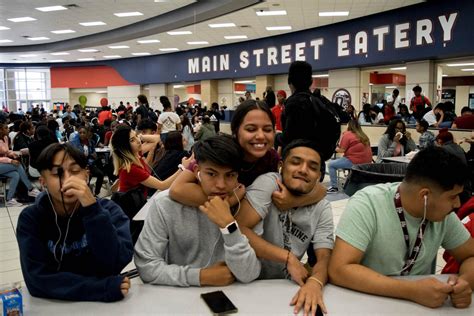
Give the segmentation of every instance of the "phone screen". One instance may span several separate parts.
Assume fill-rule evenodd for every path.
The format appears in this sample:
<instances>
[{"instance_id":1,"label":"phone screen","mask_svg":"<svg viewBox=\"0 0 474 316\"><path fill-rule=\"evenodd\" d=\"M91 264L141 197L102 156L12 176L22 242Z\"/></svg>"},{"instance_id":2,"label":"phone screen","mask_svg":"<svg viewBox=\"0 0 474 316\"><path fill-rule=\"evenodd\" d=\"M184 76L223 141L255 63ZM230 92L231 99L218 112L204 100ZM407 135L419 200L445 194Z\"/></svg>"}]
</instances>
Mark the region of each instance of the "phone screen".
<instances>
[{"instance_id":1,"label":"phone screen","mask_svg":"<svg viewBox=\"0 0 474 316\"><path fill-rule=\"evenodd\" d=\"M237 312L237 308L235 306L225 294L221 291L214 291L216 292L202 293L201 296L214 314L224 314Z\"/></svg>"}]
</instances>

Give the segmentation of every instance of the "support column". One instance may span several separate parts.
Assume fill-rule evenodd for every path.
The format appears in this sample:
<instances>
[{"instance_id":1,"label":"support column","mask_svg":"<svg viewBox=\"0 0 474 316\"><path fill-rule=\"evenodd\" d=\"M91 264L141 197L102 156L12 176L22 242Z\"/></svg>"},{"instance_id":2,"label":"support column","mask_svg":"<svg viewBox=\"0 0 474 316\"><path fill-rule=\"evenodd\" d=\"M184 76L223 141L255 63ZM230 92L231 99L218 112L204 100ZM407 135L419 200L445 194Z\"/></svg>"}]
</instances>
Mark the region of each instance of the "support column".
<instances>
[{"instance_id":1,"label":"support column","mask_svg":"<svg viewBox=\"0 0 474 316\"><path fill-rule=\"evenodd\" d=\"M202 107L207 106L209 110L211 104L214 102L218 102L218 81L216 80L202 80L201 83L201 93Z\"/></svg>"},{"instance_id":2,"label":"support column","mask_svg":"<svg viewBox=\"0 0 474 316\"><path fill-rule=\"evenodd\" d=\"M340 89L344 89L348 91L350 95L352 105L357 109L361 107L361 73L359 68L354 68L350 69L333 70L329 71L329 80L328 84L329 94L329 98L331 101L335 92Z\"/></svg>"},{"instance_id":3,"label":"support column","mask_svg":"<svg viewBox=\"0 0 474 316\"><path fill-rule=\"evenodd\" d=\"M262 76L257 76L256 79L256 97L257 97L261 100L263 100L263 94L266 90L267 86L271 86L274 91L274 80L273 75L264 75Z\"/></svg>"},{"instance_id":4,"label":"support column","mask_svg":"<svg viewBox=\"0 0 474 316\"><path fill-rule=\"evenodd\" d=\"M406 63L407 68L406 73L406 101L408 105L414 94L412 90L414 86L419 85L422 89L422 94L430 99L433 105L440 101L437 96L438 85L441 92L442 84L442 70L439 71L438 68L442 69L436 65L434 61L430 60L426 60L424 61L410 62Z\"/></svg>"},{"instance_id":5,"label":"support column","mask_svg":"<svg viewBox=\"0 0 474 316\"><path fill-rule=\"evenodd\" d=\"M150 106L152 106L154 110L158 109L158 110L162 111L163 107L160 101L159 100L160 96L168 96L168 97L173 105L173 95L168 95L166 94L167 90L167 84L151 84L150 83L148 93L149 91L149 98Z\"/></svg>"},{"instance_id":6,"label":"support column","mask_svg":"<svg viewBox=\"0 0 474 316\"><path fill-rule=\"evenodd\" d=\"M362 71L361 73L360 71L360 81L359 100L354 100L353 99L352 104L355 108L357 113L362 110L363 104L366 103L370 103L371 92L370 77L370 72L366 71ZM365 100L364 96L366 96Z\"/></svg>"},{"instance_id":7,"label":"support column","mask_svg":"<svg viewBox=\"0 0 474 316\"><path fill-rule=\"evenodd\" d=\"M228 110L233 110L238 105L238 101L234 95L234 89L233 80L231 79L220 79L222 80L218 80L218 94L217 101L220 107L225 106L226 106Z\"/></svg>"}]
</instances>

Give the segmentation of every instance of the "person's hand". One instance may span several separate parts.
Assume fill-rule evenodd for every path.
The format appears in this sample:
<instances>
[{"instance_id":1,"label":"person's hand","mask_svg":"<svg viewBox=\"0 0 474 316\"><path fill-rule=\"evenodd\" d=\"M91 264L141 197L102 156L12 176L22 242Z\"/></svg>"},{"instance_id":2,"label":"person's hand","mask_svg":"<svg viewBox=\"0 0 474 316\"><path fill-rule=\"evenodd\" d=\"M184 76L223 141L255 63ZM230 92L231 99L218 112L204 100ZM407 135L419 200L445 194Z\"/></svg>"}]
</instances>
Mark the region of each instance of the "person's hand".
<instances>
[{"instance_id":1,"label":"person's hand","mask_svg":"<svg viewBox=\"0 0 474 316\"><path fill-rule=\"evenodd\" d=\"M121 285L120 286L121 292L124 297L127 295L131 286L130 281L128 277L125 277L122 281Z\"/></svg>"},{"instance_id":2,"label":"person's hand","mask_svg":"<svg viewBox=\"0 0 474 316\"><path fill-rule=\"evenodd\" d=\"M279 189L273 192L272 195L272 201L277 207L280 211L286 210L290 208L291 207L289 203L291 195L291 194L283 183L279 180L277 180L277 184L279 188Z\"/></svg>"},{"instance_id":3,"label":"person's hand","mask_svg":"<svg viewBox=\"0 0 474 316\"><path fill-rule=\"evenodd\" d=\"M404 135L407 139L411 139L411 133L408 131L406 131Z\"/></svg>"},{"instance_id":4,"label":"person's hand","mask_svg":"<svg viewBox=\"0 0 474 316\"><path fill-rule=\"evenodd\" d=\"M69 197L74 196L78 199L82 206L85 207L95 204L96 200L87 183L85 179L77 176L70 176L63 184L61 191L62 191L64 195Z\"/></svg>"},{"instance_id":5,"label":"person's hand","mask_svg":"<svg viewBox=\"0 0 474 316\"><path fill-rule=\"evenodd\" d=\"M229 204L226 197L225 201L220 196L214 196L208 201L207 201L202 205L198 207L210 220L221 228L225 227L229 224L235 220L231 213Z\"/></svg>"},{"instance_id":6,"label":"person's hand","mask_svg":"<svg viewBox=\"0 0 474 316\"><path fill-rule=\"evenodd\" d=\"M404 136L403 135L401 132L397 132L395 135L393 140L395 140L393 141L399 143L400 139Z\"/></svg>"},{"instance_id":7,"label":"person's hand","mask_svg":"<svg viewBox=\"0 0 474 316\"><path fill-rule=\"evenodd\" d=\"M21 163L17 160L12 159L11 161L11 165L12 164L15 166L19 166L20 164Z\"/></svg>"},{"instance_id":8,"label":"person's hand","mask_svg":"<svg viewBox=\"0 0 474 316\"><path fill-rule=\"evenodd\" d=\"M295 306L294 310L294 314L298 314L303 307L303 316L310 315L314 316L318 307L326 314L327 310L324 304L321 285L314 280L308 279L306 283L300 288L296 294L292 299L290 303L291 306Z\"/></svg>"},{"instance_id":9,"label":"person's hand","mask_svg":"<svg viewBox=\"0 0 474 316\"><path fill-rule=\"evenodd\" d=\"M472 295L472 290L469 283L465 280L456 276L450 276L447 283L452 286L453 290L450 295L451 299L452 305L457 308L466 308L471 305Z\"/></svg>"},{"instance_id":10,"label":"person's hand","mask_svg":"<svg viewBox=\"0 0 474 316\"><path fill-rule=\"evenodd\" d=\"M182 158L181 163L186 169L188 169L191 162L194 161L194 152L189 158L185 157Z\"/></svg>"},{"instance_id":11,"label":"person's hand","mask_svg":"<svg viewBox=\"0 0 474 316\"><path fill-rule=\"evenodd\" d=\"M290 252L289 259L288 257L287 269L291 276L292 280L296 282L298 285L303 286L308 276L308 271L295 255Z\"/></svg>"},{"instance_id":12,"label":"person's hand","mask_svg":"<svg viewBox=\"0 0 474 316\"><path fill-rule=\"evenodd\" d=\"M447 283L444 283L432 277L415 281L415 289L412 294L410 299L415 302L428 307L434 308L442 306L445 301L450 294L453 290L453 286Z\"/></svg>"},{"instance_id":13,"label":"person's hand","mask_svg":"<svg viewBox=\"0 0 474 316\"><path fill-rule=\"evenodd\" d=\"M218 262L212 266L200 270L200 286L224 286L232 284L235 280L235 278L230 270L224 262Z\"/></svg>"}]
</instances>

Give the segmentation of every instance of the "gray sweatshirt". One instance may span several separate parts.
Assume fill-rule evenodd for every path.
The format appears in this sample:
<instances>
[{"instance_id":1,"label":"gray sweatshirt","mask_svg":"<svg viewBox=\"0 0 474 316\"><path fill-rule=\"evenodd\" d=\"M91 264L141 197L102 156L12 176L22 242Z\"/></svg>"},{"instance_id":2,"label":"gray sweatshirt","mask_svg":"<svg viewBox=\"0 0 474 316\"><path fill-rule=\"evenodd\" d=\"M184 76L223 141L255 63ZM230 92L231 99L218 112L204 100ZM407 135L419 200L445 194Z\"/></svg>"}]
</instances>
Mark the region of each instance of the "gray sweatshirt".
<instances>
[{"instance_id":1,"label":"gray sweatshirt","mask_svg":"<svg viewBox=\"0 0 474 316\"><path fill-rule=\"evenodd\" d=\"M207 216L197 208L183 205L171 199L167 190L160 193L154 197L142 231L135 246L135 263L142 279L145 283L180 286L200 286L200 270L213 265L218 262L225 262L237 280L246 283L256 279L260 273L261 267L253 249L249 245L248 240L239 230L227 235L221 233L219 227L209 220Z\"/></svg>"}]
</instances>

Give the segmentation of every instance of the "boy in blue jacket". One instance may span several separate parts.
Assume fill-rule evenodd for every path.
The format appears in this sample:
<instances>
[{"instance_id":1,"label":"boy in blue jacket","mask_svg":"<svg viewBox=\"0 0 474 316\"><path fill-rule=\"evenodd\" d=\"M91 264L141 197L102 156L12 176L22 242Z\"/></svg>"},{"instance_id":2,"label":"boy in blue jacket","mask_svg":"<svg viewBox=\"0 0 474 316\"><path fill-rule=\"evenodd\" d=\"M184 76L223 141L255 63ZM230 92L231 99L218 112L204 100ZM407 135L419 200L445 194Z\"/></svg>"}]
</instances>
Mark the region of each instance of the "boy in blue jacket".
<instances>
[{"instance_id":1,"label":"boy in blue jacket","mask_svg":"<svg viewBox=\"0 0 474 316\"><path fill-rule=\"evenodd\" d=\"M46 190L36 198L35 204L24 209L19 216L17 233L22 271L25 282L31 295L39 297L79 301L103 301L107 302L120 300L127 294L130 287L130 280L119 275L120 271L132 260L133 248L129 227L129 220L120 207L110 200L96 199L87 184L88 180L87 159L83 154L69 144L55 143L45 148L38 158L37 162L41 175L40 182Z\"/></svg>"}]
</instances>

